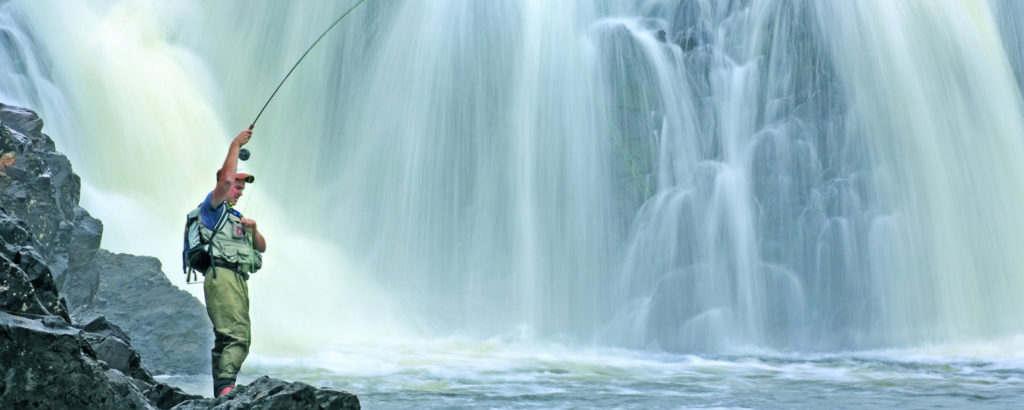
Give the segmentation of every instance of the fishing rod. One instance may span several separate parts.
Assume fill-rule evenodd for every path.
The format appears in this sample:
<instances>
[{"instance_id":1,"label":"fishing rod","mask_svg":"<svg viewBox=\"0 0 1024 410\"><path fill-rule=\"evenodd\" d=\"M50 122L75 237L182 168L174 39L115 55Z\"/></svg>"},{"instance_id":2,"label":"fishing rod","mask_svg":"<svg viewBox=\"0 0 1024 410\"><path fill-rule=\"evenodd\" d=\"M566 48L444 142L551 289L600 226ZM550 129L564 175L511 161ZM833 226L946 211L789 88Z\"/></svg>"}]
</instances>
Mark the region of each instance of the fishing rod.
<instances>
[{"instance_id":1,"label":"fishing rod","mask_svg":"<svg viewBox=\"0 0 1024 410\"><path fill-rule=\"evenodd\" d=\"M259 118L285 82L303 60L318 43L335 27L353 11L362 4L366 0L360 0L333 22L309 47L295 63L277 86L248 128L250 130L252 130ZM239 150L239 159L245 161L251 156L247 149L243 148Z\"/></svg>"}]
</instances>

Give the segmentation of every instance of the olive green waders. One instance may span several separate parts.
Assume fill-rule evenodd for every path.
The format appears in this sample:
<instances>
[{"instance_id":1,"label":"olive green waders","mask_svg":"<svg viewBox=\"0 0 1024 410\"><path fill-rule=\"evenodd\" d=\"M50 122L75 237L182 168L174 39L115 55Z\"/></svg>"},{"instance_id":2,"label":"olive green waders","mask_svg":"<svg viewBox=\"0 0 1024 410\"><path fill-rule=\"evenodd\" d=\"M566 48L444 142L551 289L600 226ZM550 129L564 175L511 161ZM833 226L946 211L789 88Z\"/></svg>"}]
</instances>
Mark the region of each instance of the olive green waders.
<instances>
[{"instance_id":1,"label":"olive green waders","mask_svg":"<svg viewBox=\"0 0 1024 410\"><path fill-rule=\"evenodd\" d=\"M247 356L251 340L248 288L245 279L231 270L220 267L211 268L212 272L207 272L204 284L204 289L207 311L213 325L215 337L214 347L211 351L215 394L221 388L234 382L243 362Z\"/></svg>"}]
</instances>

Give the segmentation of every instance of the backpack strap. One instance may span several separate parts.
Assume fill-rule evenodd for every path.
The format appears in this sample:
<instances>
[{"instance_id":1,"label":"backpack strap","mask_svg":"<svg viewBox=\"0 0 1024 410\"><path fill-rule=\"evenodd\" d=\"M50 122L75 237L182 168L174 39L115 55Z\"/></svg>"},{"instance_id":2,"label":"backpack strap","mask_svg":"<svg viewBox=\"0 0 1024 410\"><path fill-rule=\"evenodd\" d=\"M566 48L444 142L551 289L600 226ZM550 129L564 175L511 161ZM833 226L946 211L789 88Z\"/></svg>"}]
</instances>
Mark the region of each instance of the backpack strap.
<instances>
[{"instance_id":1,"label":"backpack strap","mask_svg":"<svg viewBox=\"0 0 1024 410\"><path fill-rule=\"evenodd\" d=\"M210 243L216 235L223 227L226 223L228 218L228 214L230 211L230 207L225 205L225 210L221 214L216 223L212 234L210 238Z\"/></svg>"},{"instance_id":2,"label":"backpack strap","mask_svg":"<svg viewBox=\"0 0 1024 410\"><path fill-rule=\"evenodd\" d=\"M216 262L212 254L213 240L217 234L226 224L228 218L228 214L232 209L223 202L221 203L226 207L218 219L210 236L206 243L206 251L210 258L210 269L214 278L216 278Z\"/></svg>"},{"instance_id":3,"label":"backpack strap","mask_svg":"<svg viewBox=\"0 0 1024 410\"><path fill-rule=\"evenodd\" d=\"M207 239L203 234L202 229L199 230L200 241L205 242L206 252L210 259L210 267L214 268L214 261L211 254L212 242L213 239L226 223L228 218L227 214L231 211L229 207L222 212L214 226L211 235ZM198 274L196 270L188 266L184 261L185 256L183 253L183 266L185 270L186 279L186 283L198 283ZM196 219L196 223L203 224L201 208L205 201L197 205Z\"/></svg>"}]
</instances>

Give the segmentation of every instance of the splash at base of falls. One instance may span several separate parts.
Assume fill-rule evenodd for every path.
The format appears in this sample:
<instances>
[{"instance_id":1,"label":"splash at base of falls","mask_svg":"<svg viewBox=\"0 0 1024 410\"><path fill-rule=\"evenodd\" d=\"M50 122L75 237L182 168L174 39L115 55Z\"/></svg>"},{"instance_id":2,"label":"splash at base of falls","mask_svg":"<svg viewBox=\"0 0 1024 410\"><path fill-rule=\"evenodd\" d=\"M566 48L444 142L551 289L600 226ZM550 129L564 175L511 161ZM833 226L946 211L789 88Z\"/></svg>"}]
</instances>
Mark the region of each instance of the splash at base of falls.
<instances>
[{"instance_id":1,"label":"splash at base of falls","mask_svg":"<svg viewBox=\"0 0 1024 410\"><path fill-rule=\"evenodd\" d=\"M523 342L438 340L418 343L406 341L340 345L326 353L295 360L255 356L239 376L242 384L264 373L357 393L364 407L385 409L420 408L608 408L641 409L696 408L884 408L919 409L941 407L1003 409L1016 409L1024 382L1024 339L1015 338L982 345L961 345L909 350L890 350L835 354L807 355L754 352L742 355L701 357L685 355L658 354L614 349L567 349L557 345ZM211 389L205 377L165 376L160 379L200 395Z\"/></svg>"}]
</instances>

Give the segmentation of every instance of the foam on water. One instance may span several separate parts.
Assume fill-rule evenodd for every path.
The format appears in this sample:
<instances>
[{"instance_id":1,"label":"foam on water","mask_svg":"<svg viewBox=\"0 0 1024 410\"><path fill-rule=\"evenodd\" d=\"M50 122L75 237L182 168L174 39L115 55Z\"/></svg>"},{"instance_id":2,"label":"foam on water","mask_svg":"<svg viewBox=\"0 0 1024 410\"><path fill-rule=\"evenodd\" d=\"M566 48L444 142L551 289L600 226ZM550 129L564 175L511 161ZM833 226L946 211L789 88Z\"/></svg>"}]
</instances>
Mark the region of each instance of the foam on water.
<instances>
[{"instance_id":1,"label":"foam on water","mask_svg":"<svg viewBox=\"0 0 1024 410\"><path fill-rule=\"evenodd\" d=\"M756 408L773 407L796 408L860 408L869 407L926 408L936 406L983 406L987 408L1012 408L1024 383L1024 364L1020 360L1021 338L1013 338L994 344L936 347L934 352L886 350L812 355L772 352L753 355L706 357L602 348L577 349L543 343L474 342L463 340L435 340L427 342L393 341L362 345L349 344L298 360L254 356L244 378L251 378L264 371L317 384L359 392L365 406L376 408L400 408L411 403L428 408L461 407L571 408L578 407L671 408Z\"/></svg>"}]
</instances>

